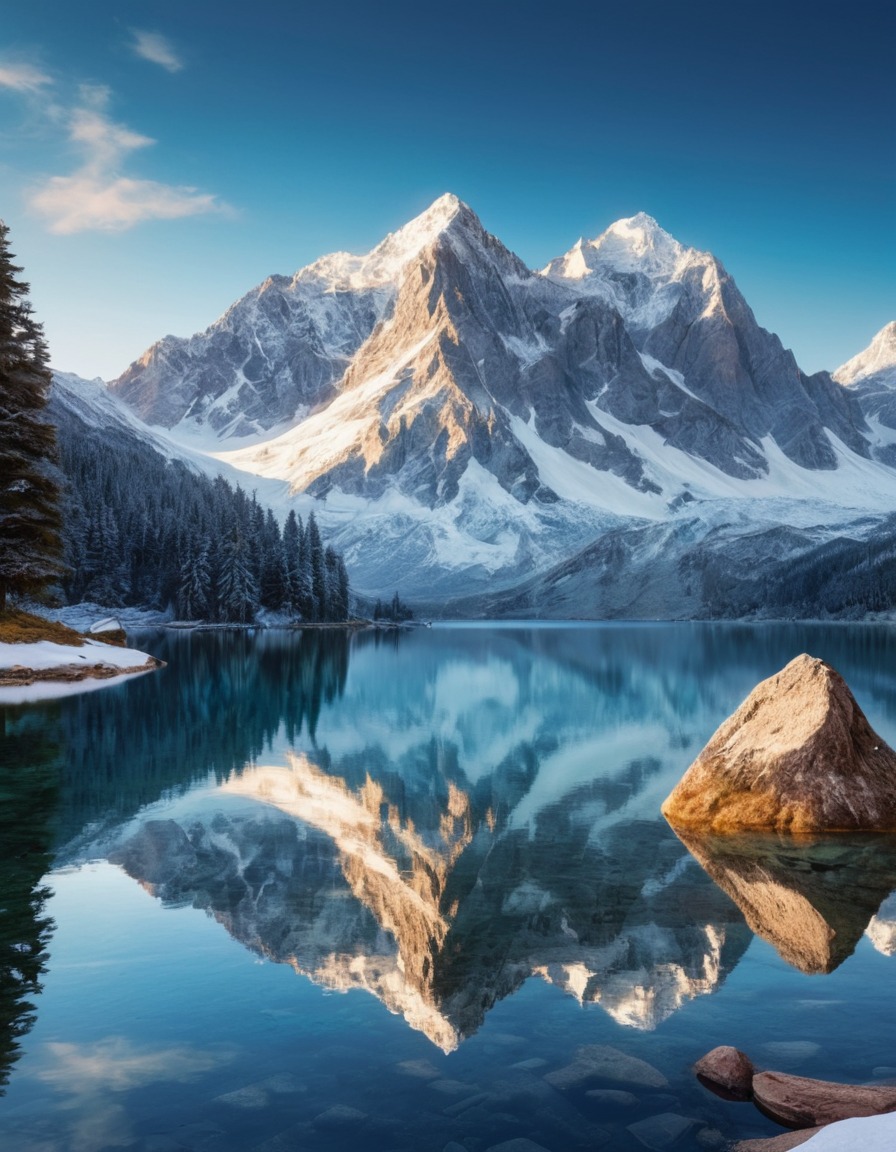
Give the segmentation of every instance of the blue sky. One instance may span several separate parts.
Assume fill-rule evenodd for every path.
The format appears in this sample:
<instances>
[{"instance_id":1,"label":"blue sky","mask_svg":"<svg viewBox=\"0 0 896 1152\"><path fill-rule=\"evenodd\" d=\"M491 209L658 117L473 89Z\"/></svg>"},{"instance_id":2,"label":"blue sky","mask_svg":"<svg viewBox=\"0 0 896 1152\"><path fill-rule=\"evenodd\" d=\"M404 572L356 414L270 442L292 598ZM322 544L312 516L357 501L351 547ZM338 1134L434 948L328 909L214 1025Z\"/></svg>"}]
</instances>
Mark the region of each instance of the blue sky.
<instances>
[{"instance_id":1,"label":"blue sky","mask_svg":"<svg viewBox=\"0 0 896 1152\"><path fill-rule=\"evenodd\" d=\"M111 378L166 332L185 336L208 325L233 301L272 272L289 273L332 250L365 251L448 190L470 203L490 230L535 268L623 216L644 210L681 241L715 253L735 277L762 325L776 331L806 369L833 368L862 348L896 312L896 174L892 72L896 25L892 4L785 1L743 4L473 0L437 5L402 2L320 4L183 0L31 0L4 13L0 54L0 206L58 368Z\"/></svg>"}]
</instances>

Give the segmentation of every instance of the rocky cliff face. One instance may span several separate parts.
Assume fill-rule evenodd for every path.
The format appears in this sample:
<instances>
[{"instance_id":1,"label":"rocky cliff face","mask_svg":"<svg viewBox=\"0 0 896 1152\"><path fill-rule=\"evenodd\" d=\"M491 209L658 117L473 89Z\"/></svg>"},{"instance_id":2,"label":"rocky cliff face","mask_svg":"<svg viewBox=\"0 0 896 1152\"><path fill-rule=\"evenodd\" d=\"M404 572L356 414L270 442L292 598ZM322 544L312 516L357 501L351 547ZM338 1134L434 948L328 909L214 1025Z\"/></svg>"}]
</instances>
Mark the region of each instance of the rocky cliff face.
<instances>
[{"instance_id":1,"label":"rocky cliff face","mask_svg":"<svg viewBox=\"0 0 896 1152\"><path fill-rule=\"evenodd\" d=\"M769 464L761 442L769 438L791 460L809 470L837 468L836 456L825 428L860 455L867 455L867 444L861 433L862 418L855 403L823 373L807 378L776 336L760 328L732 278L713 255L682 246L645 213L614 224L596 240L580 243L544 270L552 280L576 287L585 297L596 295L617 307L651 374L654 387L633 397L622 381L612 382L600 405L626 423L649 425L661 434L665 443L707 460L728 474L747 480L767 473Z\"/></svg>"},{"instance_id":2,"label":"rocky cliff face","mask_svg":"<svg viewBox=\"0 0 896 1152\"><path fill-rule=\"evenodd\" d=\"M896 830L896 753L873 731L840 674L822 661L803 654L789 663L780 673L760 683L732 716L717 731L662 806L663 813L674 827L712 832L765 828L794 833L854 830Z\"/></svg>"}]
</instances>

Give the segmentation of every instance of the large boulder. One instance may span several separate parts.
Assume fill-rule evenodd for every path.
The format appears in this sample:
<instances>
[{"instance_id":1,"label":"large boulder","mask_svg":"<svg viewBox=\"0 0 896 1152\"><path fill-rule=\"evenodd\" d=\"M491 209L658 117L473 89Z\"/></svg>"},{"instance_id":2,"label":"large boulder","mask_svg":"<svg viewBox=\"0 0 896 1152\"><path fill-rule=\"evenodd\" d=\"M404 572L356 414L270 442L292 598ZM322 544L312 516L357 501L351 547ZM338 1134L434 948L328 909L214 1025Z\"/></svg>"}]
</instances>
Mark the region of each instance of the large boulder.
<instances>
[{"instance_id":1,"label":"large boulder","mask_svg":"<svg viewBox=\"0 0 896 1152\"><path fill-rule=\"evenodd\" d=\"M804 654L794 659L779 673L760 683L732 716L722 724L663 805L662 811L673 827L716 832L763 829L800 833L849 830L896 830L896 754L871 728L842 677L824 661Z\"/></svg>"}]
</instances>

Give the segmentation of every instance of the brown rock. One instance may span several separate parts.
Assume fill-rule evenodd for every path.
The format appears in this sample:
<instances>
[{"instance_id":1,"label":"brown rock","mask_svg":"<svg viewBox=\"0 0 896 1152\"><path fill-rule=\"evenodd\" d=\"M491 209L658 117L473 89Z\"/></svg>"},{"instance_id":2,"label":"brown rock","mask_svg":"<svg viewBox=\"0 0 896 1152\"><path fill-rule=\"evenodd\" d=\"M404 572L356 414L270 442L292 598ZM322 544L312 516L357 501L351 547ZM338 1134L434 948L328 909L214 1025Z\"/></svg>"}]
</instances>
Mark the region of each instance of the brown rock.
<instances>
[{"instance_id":1,"label":"brown rock","mask_svg":"<svg viewBox=\"0 0 896 1152\"><path fill-rule=\"evenodd\" d=\"M722 835L701 835L676 828L677 835L716 884L738 904L751 930L771 943L788 963L807 973L828 973L844 961L852 952L882 901L896 886L896 838L888 834L837 834L795 838L773 833L745 833Z\"/></svg>"},{"instance_id":2,"label":"brown rock","mask_svg":"<svg viewBox=\"0 0 896 1152\"><path fill-rule=\"evenodd\" d=\"M762 1072L753 1077L754 1100L763 1112L778 1122L790 1127L802 1128L826 1124L847 1118L871 1116L896 1111L896 1087L851 1085L812 1079L775 1072Z\"/></svg>"},{"instance_id":3,"label":"brown rock","mask_svg":"<svg viewBox=\"0 0 896 1152\"><path fill-rule=\"evenodd\" d=\"M823 1129L819 1126L791 1132L786 1132L774 1137L743 1140L735 1143L731 1148L731 1152L786 1152L803 1144Z\"/></svg>"},{"instance_id":4,"label":"brown rock","mask_svg":"<svg viewBox=\"0 0 896 1152\"><path fill-rule=\"evenodd\" d=\"M746 1100L750 1097L754 1068L749 1058L741 1051L731 1046L718 1046L702 1057L695 1063L695 1072L701 1080L707 1082L710 1089L720 1086L729 1094L738 1099Z\"/></svg>"},{"instance_id":5,"label":"brown rock","mask_svg":"<svg viewBox=\"0 0 896 1152\"><path fill-rule=\"evenodd\" d=\"M896 754L872 729L841 676L824 662L804 654L791 661L780 673L760 683L735 713L720 727L664 803L662 810L672 826L695 830L725 832L749 829L770 829L800 833L842 830L896 830Z\"/></svg>"}]
</instances>

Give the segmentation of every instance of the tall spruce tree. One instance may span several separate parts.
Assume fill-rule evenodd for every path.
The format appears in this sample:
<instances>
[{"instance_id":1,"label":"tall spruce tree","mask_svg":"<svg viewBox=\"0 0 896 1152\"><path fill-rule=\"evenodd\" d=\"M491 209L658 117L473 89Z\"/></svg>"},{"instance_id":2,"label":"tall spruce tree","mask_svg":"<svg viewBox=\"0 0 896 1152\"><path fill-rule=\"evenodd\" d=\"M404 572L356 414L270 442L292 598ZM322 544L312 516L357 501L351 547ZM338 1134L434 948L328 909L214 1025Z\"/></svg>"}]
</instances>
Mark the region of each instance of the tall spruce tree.
<instances>
[{"instance_id":1,"label":"tall spruce tree","mask_svg":"<svg viewBox=\"0 0 896 1152\"><path fill-rule=\"evenodd\" d=\"M29 285L18 278L21 268L15 265L9 247L7 226L0 221L0 612L5 608L8 595L38 594L61 574L59 488L54 477L56 450L55 429L44 417L51 382L47 351L41 327L34 319L28 297Z\"/></svg>"}]
</instances>

